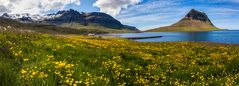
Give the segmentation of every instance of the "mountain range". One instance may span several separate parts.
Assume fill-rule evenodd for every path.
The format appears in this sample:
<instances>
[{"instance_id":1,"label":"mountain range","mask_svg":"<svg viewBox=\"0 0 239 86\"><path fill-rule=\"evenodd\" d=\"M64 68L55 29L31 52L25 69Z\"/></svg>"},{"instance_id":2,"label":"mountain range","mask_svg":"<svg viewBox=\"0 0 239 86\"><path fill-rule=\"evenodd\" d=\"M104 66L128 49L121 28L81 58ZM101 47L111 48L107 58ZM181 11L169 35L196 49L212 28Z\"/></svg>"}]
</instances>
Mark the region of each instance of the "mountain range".
<instances>
[{"instance_id":1,"label":"mountain range","mask_svg":"<svg viewBox=\"0 0 239 86\"><path fill-rule=\"evenodd\" d=\"M154 32L167 31L165 32L170 31L206 31L217 30L221 30L215 26L208 17L206 13L198 11L198 10L193 9L191 10L186 14L184 18L183 18L178 22L170 26L162 27L154 29L148 30L150 32Z\"/></svg>"},{"instance_id":2,"label":"mountain range","mask_svg":"<svg viewBox=\"0 0 239 86\"><path fill-rule=\"evenodd\" d=\"M75 10L71 9L67 10L59 11L56 13L44 15L32 15L27 13L21 14L9 14L5 13L0 17L4 18L18 21L18 22L27 24L31 23L49 25L63 26L66 27L66 26L70 28L81 27L86 26L84 27L93 26L101 26L101 28L104 28L116 30L126 30L135 31L139 31L136 27L127 25L123 25L122 23L111 16L105 13L97 12L86 13L84 12L79 12ZM73 25L71 24L74 24L74 27L72 27ZM78 29L80 28L75 28ZM79 26L76 26L77 25Z\"/></svg>"},{"instance_id":3,"label":"mountain range","mask_svg":"<svg viewBox=\"0 0 239 86\"><path fill-rule=\"evenodd\" d=\"M23 28L31 28L31 30L43 32L58 33L75 33L73 34L82 33L112 33L133 32L141 32L136 27L127 25L124 25L119 21L113 17L105 13L99 12L89 12L91 13L79 12L78 11L71 9L67 10L58 11L57 13L56 13L44 15L38 15L40 14L32 15L27 13L21 14L9 14L5 13L1 16L0 17L0 26L9 25L14 26L18 28L20 27ZM185 15L186 16L176 23L169 26L152 29L147 31L148 32L172 31L174 32L187 31L202 31L221 30L215 26L211 21L207 15L206 13L198 11L199 10L192 9Z\"/></svg>"}]
</instances>

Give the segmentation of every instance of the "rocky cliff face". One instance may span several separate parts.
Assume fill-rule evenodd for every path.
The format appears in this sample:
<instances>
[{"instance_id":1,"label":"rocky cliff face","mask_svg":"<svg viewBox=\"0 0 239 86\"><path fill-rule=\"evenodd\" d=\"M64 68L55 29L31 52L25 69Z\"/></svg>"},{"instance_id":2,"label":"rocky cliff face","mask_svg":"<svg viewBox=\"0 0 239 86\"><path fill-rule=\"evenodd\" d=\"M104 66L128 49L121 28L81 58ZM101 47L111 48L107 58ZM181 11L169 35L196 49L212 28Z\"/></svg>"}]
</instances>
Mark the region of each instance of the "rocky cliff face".
<instances>
[{"instance_id":1,"label":"rocky cliff face","mask_svg":"<svg viewBox=\"0 0 239 86\"><path fill-rule=\"evenodd\" d=\"M83 18L85 18L83 14L82 14L77 11L70 9L71 10L61 11L60 11L55 14L48 14L47 16L43 21L48 23L58 25L58 24L69 23L74 23L72 22L76 23L80 23L84 24L85 23L85 19Z\"/></svg>"},{"instance_id":2,"label":"rocky cliff face","mask_svg":"<svg viewBox=\"0 0 239 86\"><path fill-rule=\"evenodd\" d=\"M77 11L71 9L69 10L63 11L59 11L59 12L55 14L51 14L47 16L52 16L44 20L46 22L51 24L55 24L72 23L79 23L87 26L88 24L92 23L97 24L110 28L119 29L123 29L124 27L119 21L115 19L111 16L107 14L98 12L86 13L83 12L81 13Z\"/></svg>"},{"instance_id":3,"label":"rocky cliff face","mask_svg":"<svg viewBox=\"0 0 239 86\"><path fill-rule=\"evenodd\" d=\"M182 20L188 19L192 20L196 20L204 22L209 23L209 24L215 26L213 24L206 14L206 13L198 11L194 9L192 9Z\"/></svg>"},{"instance_id":4,"label":"rocky cliff face","mask_svg":"<svg viewBox=\"0 0 239 86\"><path fill-rule=\"evenodd\" d=\"M155 32L160 31L207 31L214 30L218 30L220 29L214 26L214 25L209 18L206 13L198 11L194 9L191 10L186 14L184 18L183 18L178 22L170 26L158 28L150 30L148 31L157 31Z\"/></svg>"}]
</instances>

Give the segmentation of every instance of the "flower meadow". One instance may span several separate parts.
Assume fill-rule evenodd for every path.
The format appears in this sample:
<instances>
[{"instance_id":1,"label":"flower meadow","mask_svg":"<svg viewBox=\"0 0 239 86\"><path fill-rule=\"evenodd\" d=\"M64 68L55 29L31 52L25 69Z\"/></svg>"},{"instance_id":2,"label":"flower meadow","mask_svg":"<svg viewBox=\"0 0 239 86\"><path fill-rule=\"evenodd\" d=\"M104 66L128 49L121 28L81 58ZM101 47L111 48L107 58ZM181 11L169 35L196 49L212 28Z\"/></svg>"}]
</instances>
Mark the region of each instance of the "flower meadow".
<instances>
[{"instance_id":1,"label":"flower meadow","mask_svg":"<svg viewBox=\"0 0 239 86\"><path fill-rule=\"evenodd\" d=\"M239 85L239 46L235 45L231 45L211 43L178 42L147 43L141 43L119 38L109 38L107 39L99 37L82 36L72 35L54 35L20 32L14 32L7 31L3 32L0 32L0 85L5 86L126 86L176 86L183 86L187 85L200 86L226 86Z\"/></svg>"}]
</instances>

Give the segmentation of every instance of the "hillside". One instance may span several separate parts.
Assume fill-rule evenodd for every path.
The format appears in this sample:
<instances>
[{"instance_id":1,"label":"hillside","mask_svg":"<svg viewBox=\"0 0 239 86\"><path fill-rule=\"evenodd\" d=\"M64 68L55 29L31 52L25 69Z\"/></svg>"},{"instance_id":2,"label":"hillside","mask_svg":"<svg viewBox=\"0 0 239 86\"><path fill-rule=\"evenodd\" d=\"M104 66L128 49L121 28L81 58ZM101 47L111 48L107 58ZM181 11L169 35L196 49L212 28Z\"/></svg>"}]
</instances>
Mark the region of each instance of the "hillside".
<instances>
[{"instance_id":1,"label":"hillside","mask_svg":"<svg viewBox=\"0 0 239 86\"><path fill-rule=\"evenodd\" d=\"M0 25L1 29L0 30L7 30L16 31L20 32L18 31L31 32L43 33L52 34L80 34L84 35L82 34L87 34L92 32L97 33L106 33L108 32L104 32L99 30L79 30L71 28L65 27L61 27L53 25L46 25L34 23L21 23L17 21L9 19L1 18L0 19Z\"/></svg>"},{"instance_id":2,"label":"hillside","mask_svg":"<svg viewBox=\"0 0 239 86\"><path fill-rule=\"evenodd\" d=\"M211 21L206 14L206 13L198 11L194 9L192 9L185 17L178 22L170 26L162 27L150 30L147 31L152 32L168 31L206 31L217 30L221 30L215 26L214 25Z\"/></svg>"},{"instance_id":3,"label":"hillside","mask_svg":"<svg viewBox=\"0 0 239 86\"><path fill-rule=\"evenodd\" d=\"M56 27L53 29L58 29L54 31L62 32L62 31L58 31L60 28L61 30L65 29L63 32L66 31L66 33L76 33L82 32L97 33L112 33L131 32L139 32L139 30L135 27L130 26L121 24L121 22L120 22L111 16L107 14L99 12L94 12L88 13L80 12L70 9L71 10L66 10L60 11L56 13L44 15L32 15L27 13L23 14L10 14L4 13L1 17L2 20L5 19L9 19L6 21L1 21L0 22L6 22L12 20L16 20L12 23L17 23L16 21L23 24L17 24L18 26L21 25L24 27L27 26L31 26L28 28L38 28L39 29L33 29L36 30L40 29L42 31L43 29L48 31L45 32L53 31L51 30L54 28L52 28L47 29L49 25L51 27ZM76 27L75 25L77 24L78 26ZM8 22L9 24L12 22ZM37 27L42 27L40 28Z\"/></svg>"},{"instance_id":4,"label":"hillside","mask_svg":"<svg viewBox=\"0 0 239 86\"><path fill-rule=\"evenodd\" d=\"M56 34L71 34L86 35L90 33L100 34L113 33L119 33L130 32L134 32L136 31L125 29L121 29L121 30L109 28L99 25L90 24L86 26L79 24L70 23L59 25L44 24L34 23L21 23L18 21L10 19L2 18L0 18L0 31L6 29L16 31L20 31L35 32L39 33Z\"/></svg>"},{"instance_id":5,"label":"hillside","mask_svg":"<svg viewBox=\"0 0 239 86\"><path fill-rule=\"evenodd\" d=\"M75 10L69 9L71 10L66 10L60 11L54 14L47 14L48 18L47 18L40 22L44 22L49 24L60 25L66 23L77 23L87 26L89 24L97 24L108 28L117 29L123 29L124 27L124 25L120 22L111 16L107 14L99 12L95 12L87 13L81 12L81 13Z\"/></svg>"}]
</instances>

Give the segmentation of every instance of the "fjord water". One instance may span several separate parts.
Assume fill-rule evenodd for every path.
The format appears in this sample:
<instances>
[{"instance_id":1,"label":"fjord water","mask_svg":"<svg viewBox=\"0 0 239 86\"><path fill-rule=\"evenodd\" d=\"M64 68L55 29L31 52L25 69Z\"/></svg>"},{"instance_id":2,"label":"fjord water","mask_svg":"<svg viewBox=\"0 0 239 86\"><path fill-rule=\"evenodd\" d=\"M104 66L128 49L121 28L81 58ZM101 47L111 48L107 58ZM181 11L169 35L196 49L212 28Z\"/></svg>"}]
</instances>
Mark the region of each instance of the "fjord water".
<instances>
[{"instance_id":1,"label":"fjord water","mask_svg":"<svg viewBox=\"0 0 239 86\"><path fill-rule=\"evenodd\" d=\"M160 38L158 38L142 39L136 40L134 41L143 42L213 42L218 43L235 44L239 44L239 30L224 30L222 31L217 31L199 32L154 32L136 33L132 33L116 34L119 35L119 36L124 38L133 37L141 37L158 36L164 36Z\"/></svg>"}]
</instances>

